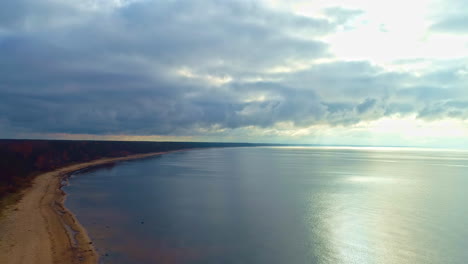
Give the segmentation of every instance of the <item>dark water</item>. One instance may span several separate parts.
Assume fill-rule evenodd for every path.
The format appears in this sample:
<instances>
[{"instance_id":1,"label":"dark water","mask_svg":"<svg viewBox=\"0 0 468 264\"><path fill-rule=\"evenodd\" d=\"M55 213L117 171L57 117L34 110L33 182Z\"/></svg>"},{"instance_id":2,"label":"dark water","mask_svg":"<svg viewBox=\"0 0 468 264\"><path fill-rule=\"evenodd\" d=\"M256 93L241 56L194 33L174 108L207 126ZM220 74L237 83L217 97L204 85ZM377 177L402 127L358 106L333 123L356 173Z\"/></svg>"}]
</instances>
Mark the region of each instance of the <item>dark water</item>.
<instances>
[{"instance_id":1,"label":"dark water","mask_svg":"<svg viewBox=\"0 0 468 264\"><path fill-rule=\"evenodd\" d=\"M295 264L314 263L468 263L468 152L402 150L396 149L263 148L232 148L196 150L170 154L155 158L121 163L117 165L80 174L72 179L65 191L70 194L66 203L88 230L105 263L291 263Z\"/></svg>"}]
</instances>

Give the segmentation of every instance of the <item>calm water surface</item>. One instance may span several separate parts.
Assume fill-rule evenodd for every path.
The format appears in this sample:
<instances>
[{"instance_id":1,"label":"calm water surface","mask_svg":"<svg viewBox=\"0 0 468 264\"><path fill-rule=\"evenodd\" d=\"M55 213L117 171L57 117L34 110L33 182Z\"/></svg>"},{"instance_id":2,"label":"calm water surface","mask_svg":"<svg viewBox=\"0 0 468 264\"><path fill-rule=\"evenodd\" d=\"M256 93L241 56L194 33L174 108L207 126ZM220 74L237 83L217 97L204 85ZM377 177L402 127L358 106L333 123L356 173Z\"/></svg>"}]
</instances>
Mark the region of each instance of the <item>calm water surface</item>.
<instances>
[{"instance_id":1,"label":"calm water surface","mask_svg":"<svg viewBox=\"0 0 468 264\"><path fill-rule=\"evenodd\" d=\"M282 263L300 264L309 263L468 263L468 152L394 149L276 148L236 148L196 150L169 154L149 159L120 163L114 166L81 173L73 177L65 191L69 194L66 204L88 230L100 254L102 263L226 263Z\"/></svg>"}]
</instances>

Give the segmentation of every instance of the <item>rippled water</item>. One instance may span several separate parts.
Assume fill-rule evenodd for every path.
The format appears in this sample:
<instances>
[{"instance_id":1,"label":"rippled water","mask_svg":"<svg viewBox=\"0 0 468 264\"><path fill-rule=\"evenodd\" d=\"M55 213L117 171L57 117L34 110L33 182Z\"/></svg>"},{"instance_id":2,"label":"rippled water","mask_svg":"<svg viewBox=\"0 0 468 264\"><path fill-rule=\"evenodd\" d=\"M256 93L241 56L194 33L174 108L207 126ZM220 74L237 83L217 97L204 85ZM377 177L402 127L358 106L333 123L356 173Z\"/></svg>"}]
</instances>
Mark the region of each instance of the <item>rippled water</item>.
<instances>
[{"instance_id":1,"label":"rippled water","mask_svg":"<svg viewBox=\"0 0 468 264\"><path fill-rule=\"evenodd\" d=\"M397 149L307 148L263 148L235 148L195 150L164 155L156 158L121 163L116 166L98 169L77 175L65 189L69 195L66 204L88 230L105 263L362 263L468 263L468 152Z\"/></svg>"}]
</instances>

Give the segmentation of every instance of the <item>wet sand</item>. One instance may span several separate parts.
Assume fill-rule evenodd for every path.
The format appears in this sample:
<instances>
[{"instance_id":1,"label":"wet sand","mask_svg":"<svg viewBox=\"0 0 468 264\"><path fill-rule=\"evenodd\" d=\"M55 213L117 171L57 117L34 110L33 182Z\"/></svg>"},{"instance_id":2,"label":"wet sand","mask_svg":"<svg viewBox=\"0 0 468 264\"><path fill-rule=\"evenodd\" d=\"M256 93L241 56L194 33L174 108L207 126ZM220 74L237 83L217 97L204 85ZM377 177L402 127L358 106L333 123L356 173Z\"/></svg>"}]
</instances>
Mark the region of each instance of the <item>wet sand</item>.
<instances>
[{"instance_id":1,"label":"wet sand","mask_svg":"<svg viewBox=\"0 0 468 264\"><path fill-rule=\"evenodd\" d=\"M80 224L72 212L65 208L64 203L66 195L61 189L63 179L73 172L87 168L114 162L143 158L163 154L168 152L157 152L159 153L140 154L116 158L105 158L93 161L68 166L39 175L34 179L32 187L25 190L23 198L16 204L5 210L4 215L0 220L0 263L17 264L28 264L33 263L37 264L64 263L96 264L99 257L86 231Z\"/></svg>"}]
</instances>

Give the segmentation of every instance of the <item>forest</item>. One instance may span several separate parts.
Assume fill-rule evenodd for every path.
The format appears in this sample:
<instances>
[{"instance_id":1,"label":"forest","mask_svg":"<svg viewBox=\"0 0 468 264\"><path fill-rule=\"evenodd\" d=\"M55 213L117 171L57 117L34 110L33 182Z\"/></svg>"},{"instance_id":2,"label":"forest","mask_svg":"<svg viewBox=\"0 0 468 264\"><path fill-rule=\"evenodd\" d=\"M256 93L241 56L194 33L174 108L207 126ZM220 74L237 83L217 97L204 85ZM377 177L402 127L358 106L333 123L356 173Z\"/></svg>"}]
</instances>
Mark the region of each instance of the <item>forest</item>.
<instances>
[{"instance_id":1,"label":"forest","mask_svg":"<svg viewBox=\"0 0 468 264\"><path fill-rule=\"evenodd\" d=\"M106 157L118 157L136 154L198 148L262 146L269 144L232 143L190 142L152 142L130 141L89 141L55 140L0 140L0 199L8 194L15 193L24 188L30 185L35 176L43 172L51 171L60 167L76 163L84 162Z\"/></svg>"}]
</instances>

